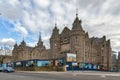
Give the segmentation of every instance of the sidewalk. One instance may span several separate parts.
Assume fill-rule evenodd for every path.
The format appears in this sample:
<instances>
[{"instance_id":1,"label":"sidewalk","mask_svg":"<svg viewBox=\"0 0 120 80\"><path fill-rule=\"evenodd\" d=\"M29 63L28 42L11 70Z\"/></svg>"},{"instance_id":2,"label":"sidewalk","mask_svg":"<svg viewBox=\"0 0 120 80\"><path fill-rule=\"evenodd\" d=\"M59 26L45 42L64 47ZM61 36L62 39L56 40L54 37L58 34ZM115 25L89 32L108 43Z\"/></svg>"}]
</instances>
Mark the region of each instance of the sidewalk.
<instances>
[{"instance_id":1,"label":"sidewalk","mask_svg":"<svg viewBox=\"0 0 120 80\"><path fill-rule=\"evenodd\" d=\"M106 77L107 76L111 76L112 77L113 76L120 77L120 73L116 72L107 72L93 71L72 71L74 72L70 71L63 72L49 71L50 72L46 71L15 71L18 72L25 73L38 74L46 74L59 75L65 75L69 76L67 75L72 76L79 76L83 75L96 76L102 76Z\"/></svg>"},{"instance_id":2,"label":"sidewalk","mask_svg":"<svg viewBox=\"0 0 120 80\"><path fill-rule=\"evenodd\" d=\"M78 74L76 75L81 74L94 75L102 75L100 74L107 75L116 75L120 76L120 72L110 72L96 71L72 71L74 72L70 71L62 72L61 70L60 72L54 71L15 71L15 72L28 73L40 73L53 74Z\"/></svg>"},{"instance_id":3,"label":"sidewalk","mask_svg":"<svg viewBox=\"0 0 120 80\"><path fill-rule=\"evenodd\" d=\"M75 76L76 75L94 75L107 76L119 76L120 78L120 72L109 72L97 71L82 71L84 72L80 71L82 72L73 72Z\"/></svg>"},{"instance_id":4,"label":"sidewalk","mask_svg":"<svg viewBox=\"0 0 120 80\"><path fill-rule=\"evenodd\" d=\"M15 71L15 72L28 73L67 73L65 72L59 71L61 72L53 71Z\"/></svg>"}]
</instances>

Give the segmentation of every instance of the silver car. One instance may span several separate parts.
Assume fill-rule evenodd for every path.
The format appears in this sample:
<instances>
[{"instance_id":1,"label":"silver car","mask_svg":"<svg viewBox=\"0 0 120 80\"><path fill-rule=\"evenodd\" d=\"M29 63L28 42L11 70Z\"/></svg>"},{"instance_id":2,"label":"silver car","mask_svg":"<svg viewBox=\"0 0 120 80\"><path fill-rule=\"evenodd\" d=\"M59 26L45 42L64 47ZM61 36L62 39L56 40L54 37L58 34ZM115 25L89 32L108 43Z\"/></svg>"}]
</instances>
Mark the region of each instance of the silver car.
<instances>
[{"instance_id":1,"label":"silver car","mask_svg":"<svg viewBox=\"0 0 120 80\"><path fill-rule=\"evenodd\" d=\"M7 68L3 69L3 72L14 72L14 69L11 67L5 67Z\"/></svg>"}]
</instances>

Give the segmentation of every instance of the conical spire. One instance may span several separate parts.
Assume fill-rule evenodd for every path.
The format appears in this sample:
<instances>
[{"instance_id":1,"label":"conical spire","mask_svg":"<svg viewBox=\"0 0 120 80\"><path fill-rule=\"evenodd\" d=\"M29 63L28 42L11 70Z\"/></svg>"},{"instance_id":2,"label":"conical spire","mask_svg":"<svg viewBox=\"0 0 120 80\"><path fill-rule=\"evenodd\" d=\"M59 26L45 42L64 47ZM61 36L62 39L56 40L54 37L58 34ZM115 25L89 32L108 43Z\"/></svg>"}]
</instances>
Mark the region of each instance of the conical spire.
<instances>
[{"instance_id":1,"label":"conical spire","mask_svg":"<svg viewBox=\"0 0 120 80\"><path fill-rule=\"evenodd\" d=\"M82 26L81 25L81 20L79 20L78 15L78 9L76 9L76 17L73 23L72 31L73 30L83 30Z\"/></svg>"},{"instance_id":2,"label":"conical spire","mask_svg":"<svg viewBox=\"0 0 120 80\"><path fill-rule=\"evenodd\" d=\"M59 29L57 28L57 24L55 23L54 29L53 29L51 38L56 38L60 36L59 33Z\"/></svg>"},{"instance_id":3,"label":"conical spire","mask_svg":"<svg viewBox=\"0 0 120 80\"><path fill-rule=\"evenodd\" d=\"M57 30L57 22L55 20L55 26L54 30Z\"/></svg>"},{"instance_id":4,"label":"conical spire","mask_svg":"<svg viewBox=\"0 0 120 80\"><path fill-rule=\"evenodd\" d=\"M55 22L55 26L53 30L53 35L55 35L59 33L59 29L57 28L57 24Z\"/></svg>"},{"instance_id":5,"label":"conical spire","mask_svg":"<svg viewBox=\"0 0 120 80\"><path fill-rule=\"evenodd\" d=\"M22 45L26 45L25 40L24 42L24 38L23 36L23 41L21 43Z\"/></svg>"},{"instance_id":6,"label":"conical spire","mask_svg":"<svg viewBox=\"0 0 120 80\"><path fill-rule=\"evenodd\" d=\"M55 27L57 27L57 22L55 20Z\"/></svg>"},{"instance_id":7,"label":"conical spire","mask_svg":"<svg viewBox=\"0 0 120 80\"><path fill-rule=\"evenodd\" d=\"M41 39L41 32L39 32L39 39L37 44L38 46L42 46L43 44L42 40Z\"/></svg>"},{"instance_id":8,"label":"conical spire","mask_svg":"<svg viewBox=\"0 0 120 80\"><path fill-rule=\"evenodd\" d=\"M41 32L39 32L39 41L37 42L41 42Z\"/></svg>"}]
</instances>

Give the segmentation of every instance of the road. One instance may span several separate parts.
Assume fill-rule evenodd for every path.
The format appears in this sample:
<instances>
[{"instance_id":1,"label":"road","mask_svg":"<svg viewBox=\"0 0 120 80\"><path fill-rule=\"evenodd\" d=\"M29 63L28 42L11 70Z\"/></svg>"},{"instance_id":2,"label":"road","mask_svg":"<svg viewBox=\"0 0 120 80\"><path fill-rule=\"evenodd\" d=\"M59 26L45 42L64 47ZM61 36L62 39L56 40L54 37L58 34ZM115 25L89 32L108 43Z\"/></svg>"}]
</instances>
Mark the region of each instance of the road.
<instances>
[{"instance_id":1,"label":"road","mask_svg":"<svg viewBox=\"0 0 120 80\"><path fill-rule=\"evenodd\" d=\"M7 73L0 72L0 80L119 80L120 78L120 73L113 73L99 72L21 72Z\"/></svg>"}]
</instances>

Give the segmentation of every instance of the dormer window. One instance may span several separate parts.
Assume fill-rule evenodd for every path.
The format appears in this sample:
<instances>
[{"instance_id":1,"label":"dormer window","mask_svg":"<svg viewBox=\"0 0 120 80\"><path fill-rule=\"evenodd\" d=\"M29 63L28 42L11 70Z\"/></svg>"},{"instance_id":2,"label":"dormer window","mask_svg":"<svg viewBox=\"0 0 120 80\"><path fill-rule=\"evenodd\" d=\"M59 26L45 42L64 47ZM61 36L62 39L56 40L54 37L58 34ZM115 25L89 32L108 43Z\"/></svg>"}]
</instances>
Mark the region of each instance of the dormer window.
<instances>
[{"instance_id":1,"label":"dormer window","mask_svg":"<svg viewBox=\"0 0 120 80\"><path fill-rule=\"evenodd\" d=\"M68 39L64 38L63 43L69 42L68 41Z\"/></svg>"}]
</instances>

